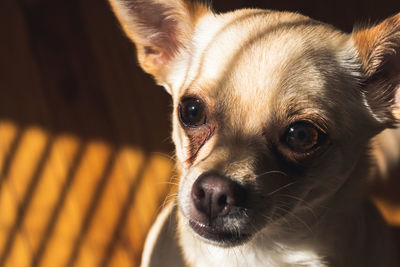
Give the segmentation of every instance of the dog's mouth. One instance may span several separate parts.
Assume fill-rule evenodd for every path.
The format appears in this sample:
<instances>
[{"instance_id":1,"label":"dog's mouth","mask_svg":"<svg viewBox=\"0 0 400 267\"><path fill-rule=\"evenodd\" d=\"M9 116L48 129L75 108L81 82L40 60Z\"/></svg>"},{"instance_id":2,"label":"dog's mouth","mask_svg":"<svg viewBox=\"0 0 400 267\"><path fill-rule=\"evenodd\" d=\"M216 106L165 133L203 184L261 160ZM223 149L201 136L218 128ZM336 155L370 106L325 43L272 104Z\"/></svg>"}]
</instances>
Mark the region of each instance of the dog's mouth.
<instances>
[{"instance_id":1,"label":"dog's mouth","mask_svg":"<svg viewBox=\"0 0 400 267\"><path fill-rule=\"evenodd\" d=\"M189 223L190 226L196 234L206 241L220 246L234 246L239 245L247 241L251 238L251 234L242 232L238 229L228 229L228 228L202 224L193 220L190 220Z\"/></svg>"}]
</instances>

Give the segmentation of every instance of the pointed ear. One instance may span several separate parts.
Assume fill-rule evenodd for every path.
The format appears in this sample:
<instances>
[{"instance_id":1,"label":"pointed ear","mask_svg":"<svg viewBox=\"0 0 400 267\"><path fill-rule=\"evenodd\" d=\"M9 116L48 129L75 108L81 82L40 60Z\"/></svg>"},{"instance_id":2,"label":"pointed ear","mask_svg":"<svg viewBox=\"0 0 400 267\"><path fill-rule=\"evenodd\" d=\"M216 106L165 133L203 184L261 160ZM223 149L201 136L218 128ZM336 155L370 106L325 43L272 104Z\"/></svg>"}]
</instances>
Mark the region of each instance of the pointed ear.
<instances>
[{"instance_id":1,"label":"pointed ear","mask_svg":"<svg viewBox=\"0 0 400 267\"><path fill-rule=\"evenodd\" d=\"M400 13L385 20L381 23L373 27L360 30L356 30L352 33L352 37L360 58L361 58L364 75L365 93L368 104L377 119L387 127L393 127L400 118Z\"/></svg>"},{"instance_id":2,"label":"pointed ear","mask_svg":"<svg viewBox=\"0 0 400 267\"><path fill-rule=\"evenodd\" d=\"M188 0L109 0L113 10L127 35L136 45L139 63L145 71L153 75L159 83L163 83L164 76L169 64L180 51L186 48L189 42L197 20L202 16L208 12L208 8L202 4Z\"/></svg>"}]
</instances>

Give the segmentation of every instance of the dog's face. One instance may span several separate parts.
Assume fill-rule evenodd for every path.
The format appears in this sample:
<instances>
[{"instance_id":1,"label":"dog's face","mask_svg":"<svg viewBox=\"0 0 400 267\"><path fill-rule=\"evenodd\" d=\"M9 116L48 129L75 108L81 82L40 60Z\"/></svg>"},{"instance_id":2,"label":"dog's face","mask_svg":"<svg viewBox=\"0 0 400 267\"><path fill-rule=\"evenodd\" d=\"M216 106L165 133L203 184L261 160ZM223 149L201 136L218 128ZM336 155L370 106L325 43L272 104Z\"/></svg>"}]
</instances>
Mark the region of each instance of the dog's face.
<instances>
[{"instance_id":1,"label":"dog's face","mask_svg":"<svg viewBox=\"0 0 400 267\"><path fill-rule=\"evenodd\" d=\"M202 5L173 0L125 1L112 0L111 3L125 30L136 44L140 63L145 70L153 75L173 97L173 139L176 146L177 161L181 174L178 198L182 227L187 228L204 241L223 246L231 246L245 242L259 233L266 234L270 229L287 231L306 227L315 220L319 209L327 206L351 177L362 172L369 140L381 130L394 124L397 114L399 76L400 16L396 16L373 28L347 35L326 25L297 14L257 10L242 10L217 16Z\"/></svg>"}]
</instances>

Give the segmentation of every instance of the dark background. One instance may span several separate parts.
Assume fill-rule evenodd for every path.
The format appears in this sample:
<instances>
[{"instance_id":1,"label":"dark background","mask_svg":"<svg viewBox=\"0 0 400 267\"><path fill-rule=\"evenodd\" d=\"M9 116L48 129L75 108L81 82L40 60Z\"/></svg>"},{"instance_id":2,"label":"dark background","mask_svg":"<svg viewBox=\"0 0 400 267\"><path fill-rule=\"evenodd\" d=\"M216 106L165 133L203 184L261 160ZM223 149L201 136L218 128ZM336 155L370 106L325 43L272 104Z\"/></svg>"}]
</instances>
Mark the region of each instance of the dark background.
<instances>
[{"instance_id":1,"label":"dark background","mask_svg":"<svg viewBox=\"0 0 400 267\"><path fill-rule=\"evenodd\" d=\"M54 135L61 133L70 133L77 136L83 141L102 140L115 147L133 146L138 147L147 153L158 152L171 154L173 147L169 138L170 126L170 100L168 94L161 88L156 86L150 77L140 70L136 60L134 47L124 35L105 0L3 0L0 4L0 121L5 120L13 122L21 128L39 127ZM365 24L377 22L400 11L400 0L362 1L337 0L333 1L312 0L304 1L214 0L213 5L214 9L219 12L245 7L255 7L299 12L321 21L332 24L341 29L348 32L352 30L354 24ZM130 248L134 250L132 264L137 265L141 249L141 244L137 244ZM0 249L0 267L6 256L12 257L9 252L2 255ZM12 154L5 156L8 161L12 161Z\"/></svg>"}]
</instances>

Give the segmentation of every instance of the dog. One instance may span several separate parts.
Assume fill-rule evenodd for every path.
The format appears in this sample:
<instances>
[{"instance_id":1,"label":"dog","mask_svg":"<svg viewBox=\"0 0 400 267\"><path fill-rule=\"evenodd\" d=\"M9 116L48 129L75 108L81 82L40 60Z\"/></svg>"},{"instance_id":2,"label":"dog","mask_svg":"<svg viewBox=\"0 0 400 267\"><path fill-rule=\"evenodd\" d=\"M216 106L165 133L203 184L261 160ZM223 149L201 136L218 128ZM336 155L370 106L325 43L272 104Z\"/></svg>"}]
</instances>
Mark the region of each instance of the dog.
<instances>
[{"instance_id":1,"label":"dog","mask_svg":"<svg viewBox=\"0 0 400 267\"><path fill-rule=\"evenodd\" d=\"M395 252L387 226L365 192L367 182L373 174L387 175L394 164L399 163L400 131L394 129L400 117L400 13L374 26L356 29L350 34L342 32L331 26L299 14L256 9L244 9L217 15L206 4L185 0L110 0L111 6L128 37L135 43L140 66L165 88L173 98L172 136L176 149L177 168L180 178L176 201L166 207L158 218L147 239L142 260L142 266L383 266L397 266ZM383 145L390 139L393 144L388 147Z\"/></svg>"}]
</instances>

